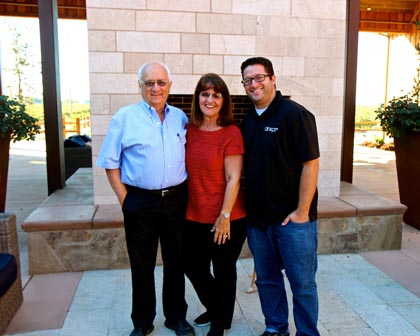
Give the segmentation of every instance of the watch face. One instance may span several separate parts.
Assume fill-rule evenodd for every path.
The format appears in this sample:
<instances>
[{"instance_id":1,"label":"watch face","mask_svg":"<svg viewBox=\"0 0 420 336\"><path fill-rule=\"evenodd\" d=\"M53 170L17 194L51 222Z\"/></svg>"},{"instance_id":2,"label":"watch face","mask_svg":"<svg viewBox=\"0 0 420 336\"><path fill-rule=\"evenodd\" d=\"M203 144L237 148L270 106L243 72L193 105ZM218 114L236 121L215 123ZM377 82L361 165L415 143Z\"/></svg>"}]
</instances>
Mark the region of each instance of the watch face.
<instances>
[{"instance_id":1,"label":"watch face","mask_svg":"<svg viewBox=\"0 0 420 336\"><path fill-rule=\"evenodd\" d=\"M225 213L223 214L224 218L228 219L229 217L230 219L230 214L229 213Z\"/></svg>"}]
</instances>

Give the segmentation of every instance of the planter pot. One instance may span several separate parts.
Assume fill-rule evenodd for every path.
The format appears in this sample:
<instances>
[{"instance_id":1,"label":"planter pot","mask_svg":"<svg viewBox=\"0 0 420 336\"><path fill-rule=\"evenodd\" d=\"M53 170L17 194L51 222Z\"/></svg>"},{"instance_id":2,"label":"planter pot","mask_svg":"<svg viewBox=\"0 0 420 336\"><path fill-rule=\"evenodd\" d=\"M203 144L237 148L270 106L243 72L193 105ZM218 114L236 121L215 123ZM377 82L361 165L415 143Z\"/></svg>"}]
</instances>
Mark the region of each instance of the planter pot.
<instances>
[{"instance_id":1,"label":"planter pot","mask_svg":"<svg viewBox=\"0 0 420 336\"><path fill-rule=\"evenodd\" d=\"M408 208L403 217L405 223L418 229L420 229L420 152L420 132L412 132L405 136L397 138L394 138L395 148L396 162L398 181L400 200L401 203L405 204Z\"/></svg>"},{"instance_id":2,"label":"planter pot","mask_svg":"<svg viewBox=\"0 0 420 336\"><path fill-rule=\"evenodd\" d=\"M5 211L6 196L7 188L8 173L9 161L9 156L10 142L9 138L5 137L0 137L0 213Z\"/></svg>"}]
</instances>

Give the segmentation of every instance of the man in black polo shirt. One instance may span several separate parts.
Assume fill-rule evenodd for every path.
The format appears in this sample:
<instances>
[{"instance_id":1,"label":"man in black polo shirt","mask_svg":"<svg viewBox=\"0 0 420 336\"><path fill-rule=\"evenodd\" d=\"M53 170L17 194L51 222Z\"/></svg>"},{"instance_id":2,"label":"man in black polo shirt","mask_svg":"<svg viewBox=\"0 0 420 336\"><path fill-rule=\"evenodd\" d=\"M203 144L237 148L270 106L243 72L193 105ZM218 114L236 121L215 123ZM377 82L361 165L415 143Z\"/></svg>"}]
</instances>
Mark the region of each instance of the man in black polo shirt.
<instances>
[{"instance_id":1,"label":"man in black polo shirt","mask_svg":"<svg viewBox=\"0 0 420 336\"><path fill-rule=\"evenodd\" d=\"M244 162L246 205L249 220L248 231L248 241L254 260L257 277L257 285L266 325L265 332L260 336L289 336L288 306L282 270L283 266L292 289L294 319L298 335L320 336L317 326L318 314L318 298L315 277L317 266L317 183L319 167L319 151L315 117L302 106L291 100L284 98L276 88L276 78L271 61L262 57L252 57L243 62L241 66L242 80L246 93L254 105L243 120L242 126L245 148Z\"/></svg>"}]
</instances>

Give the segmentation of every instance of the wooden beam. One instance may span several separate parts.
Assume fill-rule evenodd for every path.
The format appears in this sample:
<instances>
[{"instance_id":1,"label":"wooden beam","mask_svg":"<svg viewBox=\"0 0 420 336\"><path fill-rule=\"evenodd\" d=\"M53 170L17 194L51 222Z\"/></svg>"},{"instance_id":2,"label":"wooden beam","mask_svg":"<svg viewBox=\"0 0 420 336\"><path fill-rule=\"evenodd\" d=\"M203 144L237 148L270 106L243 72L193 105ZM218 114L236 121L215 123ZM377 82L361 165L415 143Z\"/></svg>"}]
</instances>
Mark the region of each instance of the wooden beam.
<instances>
[{"instance_id":1,"label":"wooden beam","mask_svg":"<svg viewBox=\"0 0 420 336\"><path fill-rule=\"evenodd\" d=\"M45 129L46 140L48 195L52 194L56 189L62 189L65 185L64 143L62 132L62 120L59 65L58 40L57 17L57 0L43 0L39 2L39 15L41 46L42 68L43 94Z\"/></svg>"},{"instance_id":2,"label":"wooden beam","mask_svg":"<svg viewBox=\"0 0 420 336\"><path fill-rule=\"evenodd\" d=\"M344 109L343 132L341 168L341 180L352 183L353 173L353 160L355 121L356 82L357 78L357 63L358 41L360 6L360 0L347 0L347 37L346 60L345 86Z\"/></svg>"},{"instance_id":3,"label":"wooden beam","mask_svg":"<svg viewBox=\"0 0 420 336\"><path fill-rule=\"evenodd\" d=\"M39 10L38 3L39 1L30 1L28 0L19 2L15 1L0 1L0 16L28 17L38 17ZM58 17L61 19L86 19L86 5L85 0L69 1L58 0Z\"/></svg>"},{"instance_id":4,"label":"wooden beam","mask_svg":"<svg viewBox=\"0 0 420 336\"><path fill-rule=\"evenodd\" d=\"M420 12L420 0L415 6L412 13L412 17L410 23L415 24L418 20L418 16Z\"/></svg>"}]
</instances>

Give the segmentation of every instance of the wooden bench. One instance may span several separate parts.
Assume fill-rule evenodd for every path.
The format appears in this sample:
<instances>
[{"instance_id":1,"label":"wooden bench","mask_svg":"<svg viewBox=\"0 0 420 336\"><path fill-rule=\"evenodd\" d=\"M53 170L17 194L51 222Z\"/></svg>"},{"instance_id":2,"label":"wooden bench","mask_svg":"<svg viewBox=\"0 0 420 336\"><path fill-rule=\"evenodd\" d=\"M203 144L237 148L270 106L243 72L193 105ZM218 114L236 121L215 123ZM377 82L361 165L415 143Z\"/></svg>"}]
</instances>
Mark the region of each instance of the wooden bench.
<instances>
[{"instance_id":1,"label":"wooden bench","mask_svg":"<svg viewBox=\"0 0 420 336\"><path fill-rule=\"evenodd\" d=\"M78 170L68 181L66 187L55 192L35 210L28 217L22 225L23 230L28 233L28 250L29 274L35 274L102 269L127 268L129 264L126 248L122 213L119 205L94 205L91 168L84 168ZM323 197L319 199L318 209L319 213L318 228L319 245L318 250L319 254L342 253L355 253L365 251L401 249L402 217L406 207L398 202L373 194L358 190L345 182L342 187L347 191L341 197ZM251 257L248 246L245 242L241 257ZM156 264L161 264L160 253Z\"/></svg>"}]
</instances>

